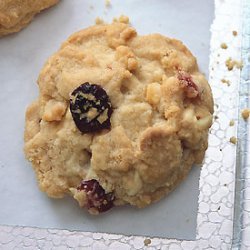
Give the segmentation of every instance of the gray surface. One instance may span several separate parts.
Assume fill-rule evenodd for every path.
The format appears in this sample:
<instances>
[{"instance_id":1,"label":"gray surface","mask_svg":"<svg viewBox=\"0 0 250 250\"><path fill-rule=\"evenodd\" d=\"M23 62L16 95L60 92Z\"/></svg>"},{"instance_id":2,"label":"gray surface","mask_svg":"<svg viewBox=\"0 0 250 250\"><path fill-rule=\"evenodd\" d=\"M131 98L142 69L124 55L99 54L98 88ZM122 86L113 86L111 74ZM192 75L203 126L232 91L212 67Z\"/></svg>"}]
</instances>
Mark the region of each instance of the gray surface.
<instances>
[{"instance_id":1,"label":"gray surface","mask_svg":"<svg viewBox=\"0 0 250 250\"><path fill-rule=\"evenodd\" d=\"M234 211L233 236L233 244L232 249L236 250L239 249L244 249L244 244L249 245L246 241L249 240L249 234L244 237L244 231L250 226L247 219L246 220L243 214L247 210L249 214L249 210L246 205L249 196L247 190L250 180L247 174L250 168L250 123L242 119L241 114L241 110L245 109L250 107L250 60L249 56L250 44L250 4L249 0L243 0L243 17L242 44L241 59L244 66L241 72L241 79L239 89L239 114L237 134L238 141L237 145L236 168L235 184Z\"/></svg>"},{"instance_id":2,"label":"gray surface","mask_svg":"<svg viewBox=\"0 0 250 250\"><path fill-rule=\"evenodd\" d=\"M209 27L212 21L213 7L212 1L201 1L197 0L189 1L182 0L160 1L127 0L125 4L118 0L112 0L113 7L109 9L104 9L104 1L64 0L56 7L38 16L30 26L18 34L7 37L0 40L0 80L1 84L0 101L1 124L0 137L0 179L0 224L19 225L92 231L154 236L184 239L195 239L195 234L198 197L198 190L199 168L194 168L185 182L178 187L168 198L143 210L138 210L131 208L117 208L108 213L98 217L89 216L79 208L70 198L62 200L51 200L38 190L33 172L29 164L25 161L22 150L23 140L24 112L27 106L37 95L37 88L35 83L40 70L48 56L58 49L62 41L75 31L92 24L97 16L110 20L115 16L122 14L129 15L132 22L140 34L153 33L157 32L180 39L186 44L197 57L202 71L208 72L209 38ZM89 9L90 4L94 6L93 10ZM98 7L93 3L99 3Z\"/></svg>"}]
</instances>

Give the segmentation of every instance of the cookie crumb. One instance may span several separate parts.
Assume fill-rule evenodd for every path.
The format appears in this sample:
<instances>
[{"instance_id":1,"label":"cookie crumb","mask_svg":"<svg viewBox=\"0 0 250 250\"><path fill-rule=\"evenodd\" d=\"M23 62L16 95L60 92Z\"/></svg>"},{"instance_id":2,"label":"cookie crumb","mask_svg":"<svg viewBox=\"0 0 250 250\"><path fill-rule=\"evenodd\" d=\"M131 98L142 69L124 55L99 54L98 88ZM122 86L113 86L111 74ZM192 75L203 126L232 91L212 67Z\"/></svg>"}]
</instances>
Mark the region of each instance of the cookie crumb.
<instances>
[{"instance_id":1,"label":"cookie crumb","mask_svg":"<svg viewBox=\"0 0 250 250\"><path fill-rule=\"evenodd\" d=\"M234 120L230 120L229 126L234 126L235 124Z\"/></svg>"},{"instance_id":2,"label":"cookie crumb","mask_svg":"<svg viewBox=\"0 0 250 250\"><path fill-rule=\"evenodd\" d=\"M243 63L242 61L232 60L232 58L230 57L226 60L225 64L229 71L233 70L235 66L237 69L242 69L243 67Z\"/></svg>"},{"instance_id":3,"label":"cookie crumb","mask_svg":"<svg viewBox=\"0 0 250 250\"><path fill-rule=\"evenodd\" d=\"M238 35L237 31L233 30L235 31L232 31L233 36L237 36Z\"/></svg>"},{"instance_id":4,"label":"cookie crumb","mask_svg":"<svg viewBox=\"0 0 250 250\"><path fill-rule=\"evenodd\" d=\"M222 43L221 46L222 49L227 49L228 47L226 43Z\"/></svg>"},{"instance_id":5,"label":"cookie crumb","mask_svg":"<svg viewBox=\"0 0 250 250\"><path fill-rule=\"evenodd\" d=\"M144 245L147 246L151 244L151 240L149 239L145 239L144 241Z\"/></svg>"},{"instance_id":6,"label":"cookie crumb","mask_svg":"<svg viewBox=\"0 0 250 250\"><path fill-rule=\"evenodd\" d=\"M250 109L246 108L247 109L243 109L241 112L242 117L245 121L246 120L249 118L250 114Z\"/></svg>"},{"instance_id":7,"label":"cookie crumb","mask_svg":"<svg viewBox=\"0 0 250 250\"><path fill-rule=\"evenodd\" d=\"M99 17L98 16L95 20L95 24L98 25L103 24L104 23L103 19L102 19Z\"/></svg>"},{"instance_id":8,"label":"cookie crumb","mask_svg":"<svg viewBox=\"0 0 250 250\"><path fill-rule=\"evenodd\" d=\"M225 79L221 79L221 82L227 85L228 86L230 86L230 81Z\"/></svg>"},{"instance_id":9,"label":"cookie crumb","mask_svg":"<svg viewBox=\"0 0 250 250\"><path fill-rule=\"evenodd\" d=\"M241 61L235 61L236 68L238 69L242 69L243 67L243 62Z\"/></svg>"},{"instance_id":10,"label":"cookie crumb","mask_svg":"<svg viewBox=\"0 0 250 250\"><path fill-rule=\"evenodd\" d=\"M237 143L237 138L234 136L230 138L230 143L235 144Z\"/></svg>"},{"instance_id":11,"label":"cookie crumb","mask_svg":"<svg viewBox=\"0 0 250 250\"><path fill-rule=\"evenodd\" d=\"M126 15L122 15L118 18L114 18L113 21L114 22L118 22L126 24L130 23L129 22L129 17L125 16Z\"/></svg>"},{"instance_id":12,"label":"cookie crumb","mask_svg":"<svg viewBox=\"0 0 250 250\"><path fill-rule=\"evenodd\" d=\"M106 7L110 7L111 5L111 0L105 0L105 5Z\"/></svg>"},{"instance_id":13,"label":"cookie crumb","mask_svg":"<svg viewBox=\"0 0 250 250\"><path fill-rule=\"evenodd\" d=\"M215 121L216 120L219 118L216 114L214 117Z\"/></svg>"},{"instance_id":14,"label":"cookie crumb","mask_svg":"<svg viewBox=\"0 0 250 250\"><path fill-rule=\"evenodd\" d=\"M120 23L128 24L129 22L129 18L127 16L123 15L121 15L118 20Z\"/></svg>"},{"instance_id":15,"label":"cookie crumb","mask_svg":"<svg viewBox=\"0 0 250 250\"><path fill-rule=\"evenodd\" d=\"M234 64L231 57L227 59L225 63L227 68L228 68L229 71L233 70L234 66Z\"/></svg>"}]
</instances>

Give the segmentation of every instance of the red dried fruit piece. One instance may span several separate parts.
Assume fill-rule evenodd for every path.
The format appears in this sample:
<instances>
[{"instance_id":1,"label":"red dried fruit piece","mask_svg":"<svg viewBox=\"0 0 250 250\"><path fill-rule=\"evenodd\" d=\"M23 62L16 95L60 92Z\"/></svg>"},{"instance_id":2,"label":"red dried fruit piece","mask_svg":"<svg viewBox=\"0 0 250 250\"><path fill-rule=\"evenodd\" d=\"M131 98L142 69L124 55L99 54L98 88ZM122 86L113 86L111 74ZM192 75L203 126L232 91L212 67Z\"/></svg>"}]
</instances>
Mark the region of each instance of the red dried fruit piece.
<instances>
[{"instance_id":1,"label":"red dried fruit piece","mask_svg":"<svg viewBox=\"0 0 250 250\"><path fill-rule=\"evenodd\" d=\"M196 98L199 94L198 88L197 86L192 79L191 75L186 72L182 71L179 71L178 74L178 79L180 82L188 98Z\"/></svg>"},{"instance_id":2,"label":"red dried fruit piece","mask_svg":"<svg viewBox=\"0 0 250 250\"><path fill-rule=\"evenodd\" d=\"M82 181L80 185L77 189L78 191L82 191L86 192L87 200L86 208L92 213L99 213L104 212L110 209L114 206L113 202L115 198L113 193L105 193L105 191L102 187L97 180L93 179L85 181L87 180Z\"/></svg>"},{"instance_id":3,"label":"red dried fruit piece","mask_svg":"<svg viewBox=\"0 0 250 250\"><path fill-rule=\"evenodd\" d=\"M80 131L84 133L95 132L99 131L103 129L109 129L111 125L110 118L112 113L112 109L110 101L108 96L105 90L100 86L95 84L91 84L87 82L78 87L72 92L70 100L70 110L74 121L77 127Z\"/></svg>"}]
</instances>

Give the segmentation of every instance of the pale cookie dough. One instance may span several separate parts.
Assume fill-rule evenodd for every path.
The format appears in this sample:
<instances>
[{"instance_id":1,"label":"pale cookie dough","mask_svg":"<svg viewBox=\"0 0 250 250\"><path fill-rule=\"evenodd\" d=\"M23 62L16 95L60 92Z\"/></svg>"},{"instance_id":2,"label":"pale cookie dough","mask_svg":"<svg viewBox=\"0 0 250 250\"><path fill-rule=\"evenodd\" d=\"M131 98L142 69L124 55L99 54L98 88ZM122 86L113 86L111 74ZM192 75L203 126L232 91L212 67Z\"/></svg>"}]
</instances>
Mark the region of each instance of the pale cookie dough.
<instances>
[{"instance_id":1,"label":"pale cookie dough","mask_svg":"<svg viewBox=\"0 0 250 250\"><path fill-rule=\"evenodd\" d=\"M45 9L51 6L56 4L59 0L0 0L0 37L8 34L20 31L23 28L28 25L36 14Z\"/></svg>"},{"instance_id":2,"label":"pale cookie dough","mask_svg":"<svg viewBox=\"0 0 250 250\"><path fill-rule=\"evenodd\" d=\"M40 93L39 98L28 107L26 115L25 140L25 152L27 159L31 162L36 173L40 188L51 197L61 198L68 194L72 195L80 204L92 213L104 212L113 205L130 204L141 208L161 199L176 187L188 174L193 164L201 164L208 145L208 130L212 123L213 101L210 87L203 74L199 72L196 60L189 50L178 40L168 38L158 34L138 36L136 30L121 20L110 24L96 25L73 34L47 62L41 72L38 81ZM86 82L101 86L109 96L113 111L111 115L111 127L98 132L82 133L76 126L70 110L70 98L75 101L72 92ZM96 110L90 114L91 118L97 115ZM85 97L94 99L96 97L80 94Z\"/></svg>"}]
</instances>

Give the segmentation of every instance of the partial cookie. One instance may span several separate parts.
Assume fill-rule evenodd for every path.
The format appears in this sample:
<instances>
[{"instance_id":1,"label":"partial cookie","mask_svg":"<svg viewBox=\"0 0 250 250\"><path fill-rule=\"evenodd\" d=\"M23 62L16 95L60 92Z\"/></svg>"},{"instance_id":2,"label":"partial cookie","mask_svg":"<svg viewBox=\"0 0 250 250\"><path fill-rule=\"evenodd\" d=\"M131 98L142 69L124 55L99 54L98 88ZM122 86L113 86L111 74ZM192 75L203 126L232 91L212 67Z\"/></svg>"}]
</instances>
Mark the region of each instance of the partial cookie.
<instances>
[{"instance_id":1,"label":"partial cookie","mask_svg":"<svg viewBox=\"0 0 250 250\"><path fill-rule=\"evenodd\" d=\"M51 6L56 4L59 0L1 0L0 3L0 36L3 36L12 33L20 31L20 30L28 25L36 14L45 9L50 7Z\"/></svg>"},{"instance_id":2,"label":"partial cookie","mask_svg":"<svg viewBox=\"0 0 250 250\"><path fill-rule=\"evenodd\" d=\"M193 164L201 164L208 144L208 130L212 123L213 101L211 90L203 74L199 72L196 60L189 50L178 40L168 38L158 34L139 36L135 30L126 23L114 22L115 23L97 25L73 34L47 62L41 72L38 81L40 94L38 99L27 108L25 134L25 152L27 159L31 162L36 173L40 188L51 197L61 198L68 194L73 196L82 207L86 207L93 214L108 210L114 205L130 204L139 207L144 207L162 198L176 187L188 174Z\"/></svg>"}]
</instances>

